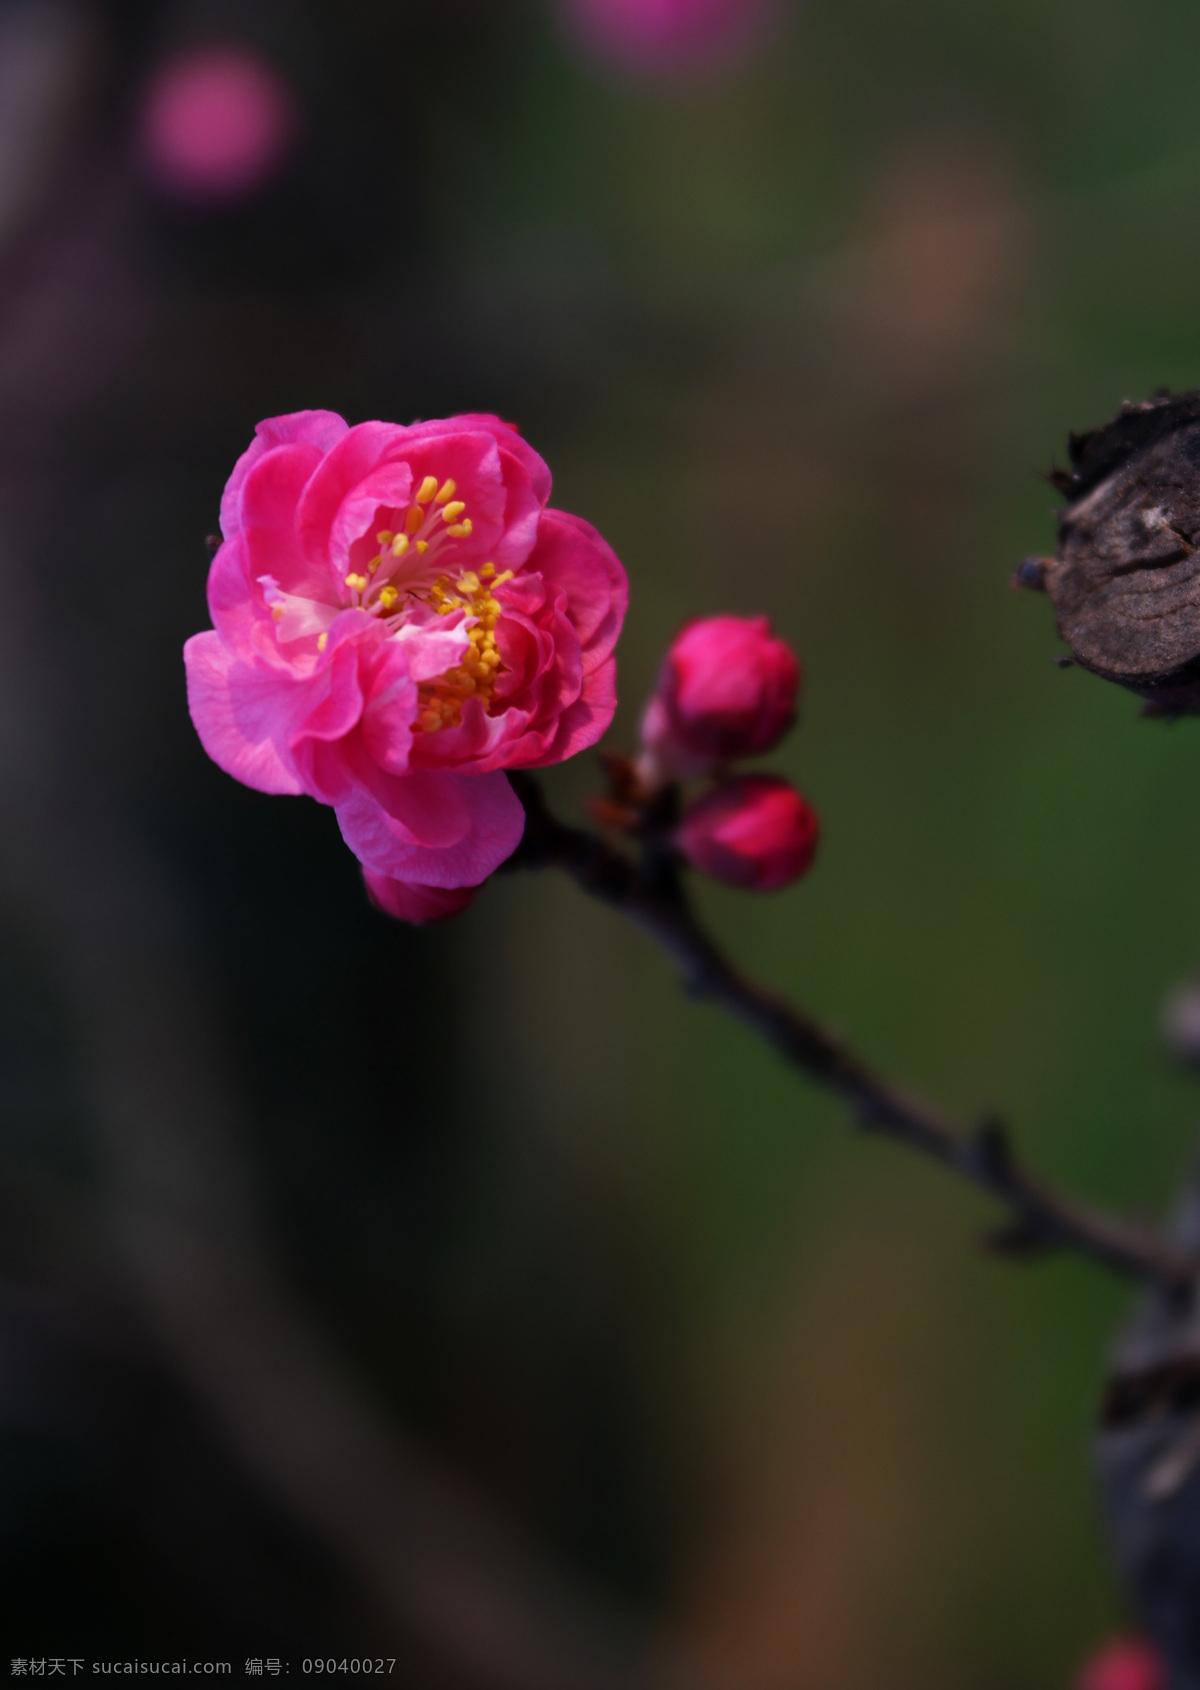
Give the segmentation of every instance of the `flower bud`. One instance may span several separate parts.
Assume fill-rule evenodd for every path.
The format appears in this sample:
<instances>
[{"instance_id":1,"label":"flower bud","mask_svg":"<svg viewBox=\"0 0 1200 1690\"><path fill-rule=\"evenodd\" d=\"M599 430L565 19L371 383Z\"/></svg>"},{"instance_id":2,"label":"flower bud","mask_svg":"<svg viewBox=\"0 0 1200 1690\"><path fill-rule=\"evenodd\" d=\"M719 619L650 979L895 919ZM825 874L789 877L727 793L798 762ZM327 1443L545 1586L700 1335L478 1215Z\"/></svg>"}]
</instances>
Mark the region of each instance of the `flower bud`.
<instances>
[{"instance_id":1,"label":"flower bud","mask_svg":"<svg viewBox=\"0 0 1200 1690\"><path fill-rule=\"evenodd\" d=\"M1167 1690L1167 1678L1164 1664L1158 1651L1146 1638L1128 1637L1111 1641L1086 1664L1076 1683L1075 1690Z\"/></svg>"},{"instance_id":2,"label":"flower bud","mask_svg":"<svg viewBox=\"0 0 1200 1690\"><path fill-rule=\"evenodd\" d=\"M670 646L643 723L643 738L648 751L666 773L684 778L737 758L759 754L775 746L793 723L802 670L788 644L772 635L767 617L747 618L717 616L687 624Z\"/></svg>"},{"instance_id":3,"label":"flower bud","mask_svg":"<svg viewBox=\"0 0 1200 1690\"><path fill-rule=\"evenodd\" d=\"M400 920L419 925L442 921L462 911L474 898L479 887L443 888L418 884L392 878L364 868L363 873L367 891L372 903L383 912Z\"/></svg>"},{"instance_id":4,"label":"flower bud","mask_svg":"<svg viewBox=\"0 0 1200 1690\"><path fill-rule=\"evenodd\" d=\"M777 890L801 877L813 863L819 832L818 816L788 781L766 775L745 775L727 780L694 803L685 813L675 835L676 846L694 867L724 883L759 891Z\"/></svg>"}]
</instances>

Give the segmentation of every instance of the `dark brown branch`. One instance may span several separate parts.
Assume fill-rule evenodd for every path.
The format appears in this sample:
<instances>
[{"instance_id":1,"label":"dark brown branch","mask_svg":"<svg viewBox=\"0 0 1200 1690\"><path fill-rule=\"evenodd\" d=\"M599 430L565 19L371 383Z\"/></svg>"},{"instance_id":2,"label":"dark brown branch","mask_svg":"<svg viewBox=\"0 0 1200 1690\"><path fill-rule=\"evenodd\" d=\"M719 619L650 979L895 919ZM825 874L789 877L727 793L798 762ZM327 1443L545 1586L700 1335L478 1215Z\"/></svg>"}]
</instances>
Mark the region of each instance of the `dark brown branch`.
<instances>
[{"instance_id":1,"label":"dark brown branch","mask_svg":"<svg viewBox=\"0 0 1200 1690\"><path fill-rule=\"evenodd\" d=\"M750 1028L794 1068L847 1102L859 1127L885 1135L933 1159L1005 1204L1012 1223L992 1238L993 1246L1011 1255L1056 1248L1070 1249L1130 1278L1177 1295L1191 1294L1200 1264L1146 1228L1101 1213L1059 1195L1021 1166L1003 1126L989 1120L971 1132L959 1129L923 1103L886 1082L832 1034L782 998L742 975L702 930L684 892L676 863L650 836L642 863L637 863L594 834L562 823L549 811L538 783L526 773L509 775L527 814L526 832L513 866L562 868L587 892L616 908L671 955L689 993L715 1003Z\"/></svg>"}]
</instances>

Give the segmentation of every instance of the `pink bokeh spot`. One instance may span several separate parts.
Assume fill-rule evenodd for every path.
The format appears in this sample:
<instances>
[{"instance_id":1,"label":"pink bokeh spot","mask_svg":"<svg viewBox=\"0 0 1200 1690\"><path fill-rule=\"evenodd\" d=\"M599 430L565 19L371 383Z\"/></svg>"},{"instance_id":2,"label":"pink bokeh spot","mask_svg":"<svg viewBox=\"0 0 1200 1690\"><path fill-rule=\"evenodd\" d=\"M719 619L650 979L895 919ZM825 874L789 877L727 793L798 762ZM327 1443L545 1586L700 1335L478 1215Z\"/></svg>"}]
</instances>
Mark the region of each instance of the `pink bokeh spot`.
<instances>
[{"instance_id":1,"label":"pink bokeh spot","mask_svg":"<svg viewBox=\"0 0 1200 1690\"><path fill-rule=\"evenodd\" d=\"M1140 1637L1126 1637L1113 1640L1098 1652L1085 1666L1076 1682L1075 1690L1167 1690L1167 1675L1161 1655L1149 1641Z\"/></svg>"},{"instance_id":2,"label":"pink bokeh spot","mask_svg":"<svg viewBox=\"0 0 1200 1690\"><path fill-rule=\"evenodd\" d=\"M778 0L559 0L563 24L587 56L607 67L635 77L671 77L710 73L738 65L754 48L764 44L780 11Z\"/></svg>"},{"instance_id":3,"label":"pink bokeh spot","mask_svg":"<svg viewBox=\"0 0 1200 1690\"><path fill-rule=\"evenodd\" d=\"M230 45L192 49L166 62L157 70L146 89L141 120L141 146L147 169L159 188L171 197L210 204L231 203L252 195L270 181L289 155L299 127L298 105L291 90L275 67L245 47Z\"/></svg>"}]
</instances>

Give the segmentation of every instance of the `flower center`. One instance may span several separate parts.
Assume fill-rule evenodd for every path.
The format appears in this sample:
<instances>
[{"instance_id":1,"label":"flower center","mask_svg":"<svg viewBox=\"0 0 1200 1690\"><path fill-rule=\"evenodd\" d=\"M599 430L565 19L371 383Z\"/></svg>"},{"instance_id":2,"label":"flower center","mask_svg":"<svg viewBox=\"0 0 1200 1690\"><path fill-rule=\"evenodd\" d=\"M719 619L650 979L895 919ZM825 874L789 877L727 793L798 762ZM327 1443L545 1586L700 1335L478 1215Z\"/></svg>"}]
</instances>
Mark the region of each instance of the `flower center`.
<instances>
[{"instance_id":1,"label":"flower center","mask_svg":"<svg viewBox=\"0 0 1200 1690\"><path fill-rule=\"evenodd\" d=\"M461 663L433 681L419 686L419 711L415 725L420 731L429 732L460 725L463 702L470 697L479 697L487 711L503 661L496 644L495 629L503 609L492 589L513 577L511 569L497 575L493 562L484 564L478 573L467 570L453 582L453 591L448 577L442 575L433 584L428 601L443 616L462 608L476 621L468 630L469 645Z\"/></svg>"},{"instance_id":2,"label":"flower center","mask_svg":"<svg viewBox=\"0 0 1200 1690\"><path fill-rule=\"evenodd\" d=\"M426 598L439 574L441 555L449 545L470 537L474 524L465 515L465 502L455 498L456 484L452 478L439 485L436 476L426 476L406 510L397 530L382 529L374 537L381 550L365 564L365 574L355 570L343 577L352 605L399 626L404 614L403 600L410 595Z\"/></svg>"},{"instance_id":3,"label":"flower center","mask_svg":"<svg viewBox=\"0 0 1200 1690\"><path fill-rule=\"evenodd\" d=\"M460 663L434 680L420 684L417 729L426 733L460 725L463 701L474 695L488 708L502 663L494 632L503 609L493 590L513 577L510 569L497 576L494 562L456 574L444 570L446 548L471 536L473 526L463 501L455 498L456 482L427 475L400 517L398 529L382 529L374 537L380 551L343 578L352 606L379 618L392 634L403 628L414 600L445 616L462 609L473 622L467 631L470 644ZM282 621L291 600L272 585L273 616ZM328 631L319 633L318 650L327 647Z\"/></svg>"}]
</instances>

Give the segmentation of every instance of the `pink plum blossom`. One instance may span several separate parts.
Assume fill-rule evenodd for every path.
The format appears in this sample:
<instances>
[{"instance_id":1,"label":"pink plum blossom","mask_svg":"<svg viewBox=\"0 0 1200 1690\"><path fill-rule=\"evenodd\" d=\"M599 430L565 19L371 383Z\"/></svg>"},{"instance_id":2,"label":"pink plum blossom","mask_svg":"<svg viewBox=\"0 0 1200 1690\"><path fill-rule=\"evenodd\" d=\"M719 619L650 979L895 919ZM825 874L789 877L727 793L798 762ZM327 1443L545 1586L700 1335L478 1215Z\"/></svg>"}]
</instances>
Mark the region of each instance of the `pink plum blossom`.
<instances>
[{"instance_id":1,"label":"pink plum blossom","mask_svg":"<svg viewBox=\"0 0 1200 1690\"><path fill-rule=\"evenodd\" d=\"M745 618L721 615L689 623L673 641L661 668L657 689L647 709L642 728L643 742L655 772L667 777L682 778L704 773L733 759L763 753L776 745L793 723L801 672L798 660L785 642L772 634L767 617Z\"/></svg>"},{"instance_id":2,"label":"pink plum blossom","mask_svg":"<svg viewBox=\"0 0 1200 1690\"><path fill-rule=\"evenodd\" d=\"M241 45L221 45L189 50L161 65L146 88L141 119L141 144L146 166L159 188L173 197L212 204L240 201L265 185L286 158L299 128L297 104L289 87L272 65Z\"/></svg>"},{"instance_id":3,"label":"pink plum blossom","mask_svg":"<svg viewBox=\"0 0 1200 1690\"><path fill-rule=\"evenodd\" d=\"M1075 1690L1167 1690L1167 1675L1162 1657L1154 1645L1144 1638L1133 1636L1113 1640L1102 1649L1086 1664L1075 1685Z\"/></svg>"},{"instance_id":4,"label":"pink plum blossom","mask_svg":"<svg viewBox=\"0 0 1200 1690\"><path fill-rule=\"evenodd\" d=\"M474 888L514 851L523 831L524 813L502 770L555 764L598 741L616 708L614 648L628 602L626 572L600 535L580 518L546 507L552 482L546 465L511 426L490 415L467 415L407 426L371 421L352 427L332 412L309 411L266 420L235 467L221 502L222 543L213 560L207 589L214 630L194 636L185 646L189 707L204 749L224 770L260 792L309 795L334 808L345 841L365 867L376 902L409 920L451 913L447 901L428 894Z\"/></svg>"},{"instance_id":5,"label":"pink plum blossom","mask_svg":"<svg viewBox=\"0 0 1200 1690\"><path fill-rule=\"evenodd\" d=\"M709 72L741 59L749 49L763 41L780 9L778 0L558 0L564 24L589 57L620 72L637 77L670 77Z\"/></svg>"},{"instance_id":6,"label":"pink plum blossom","mask_svg":"<svg viewBox=\"0 0 1200 1690\"><path fill-rule=\"evenodd\" d=\"M776 890L800 878L813 863L819 832L819 819L801 795L786 780L764 775L737 776L713 788L687 809L676 831L676 844L687 860L706 875L728 884L758 891Z\"/></svg>"}]
</instances>

